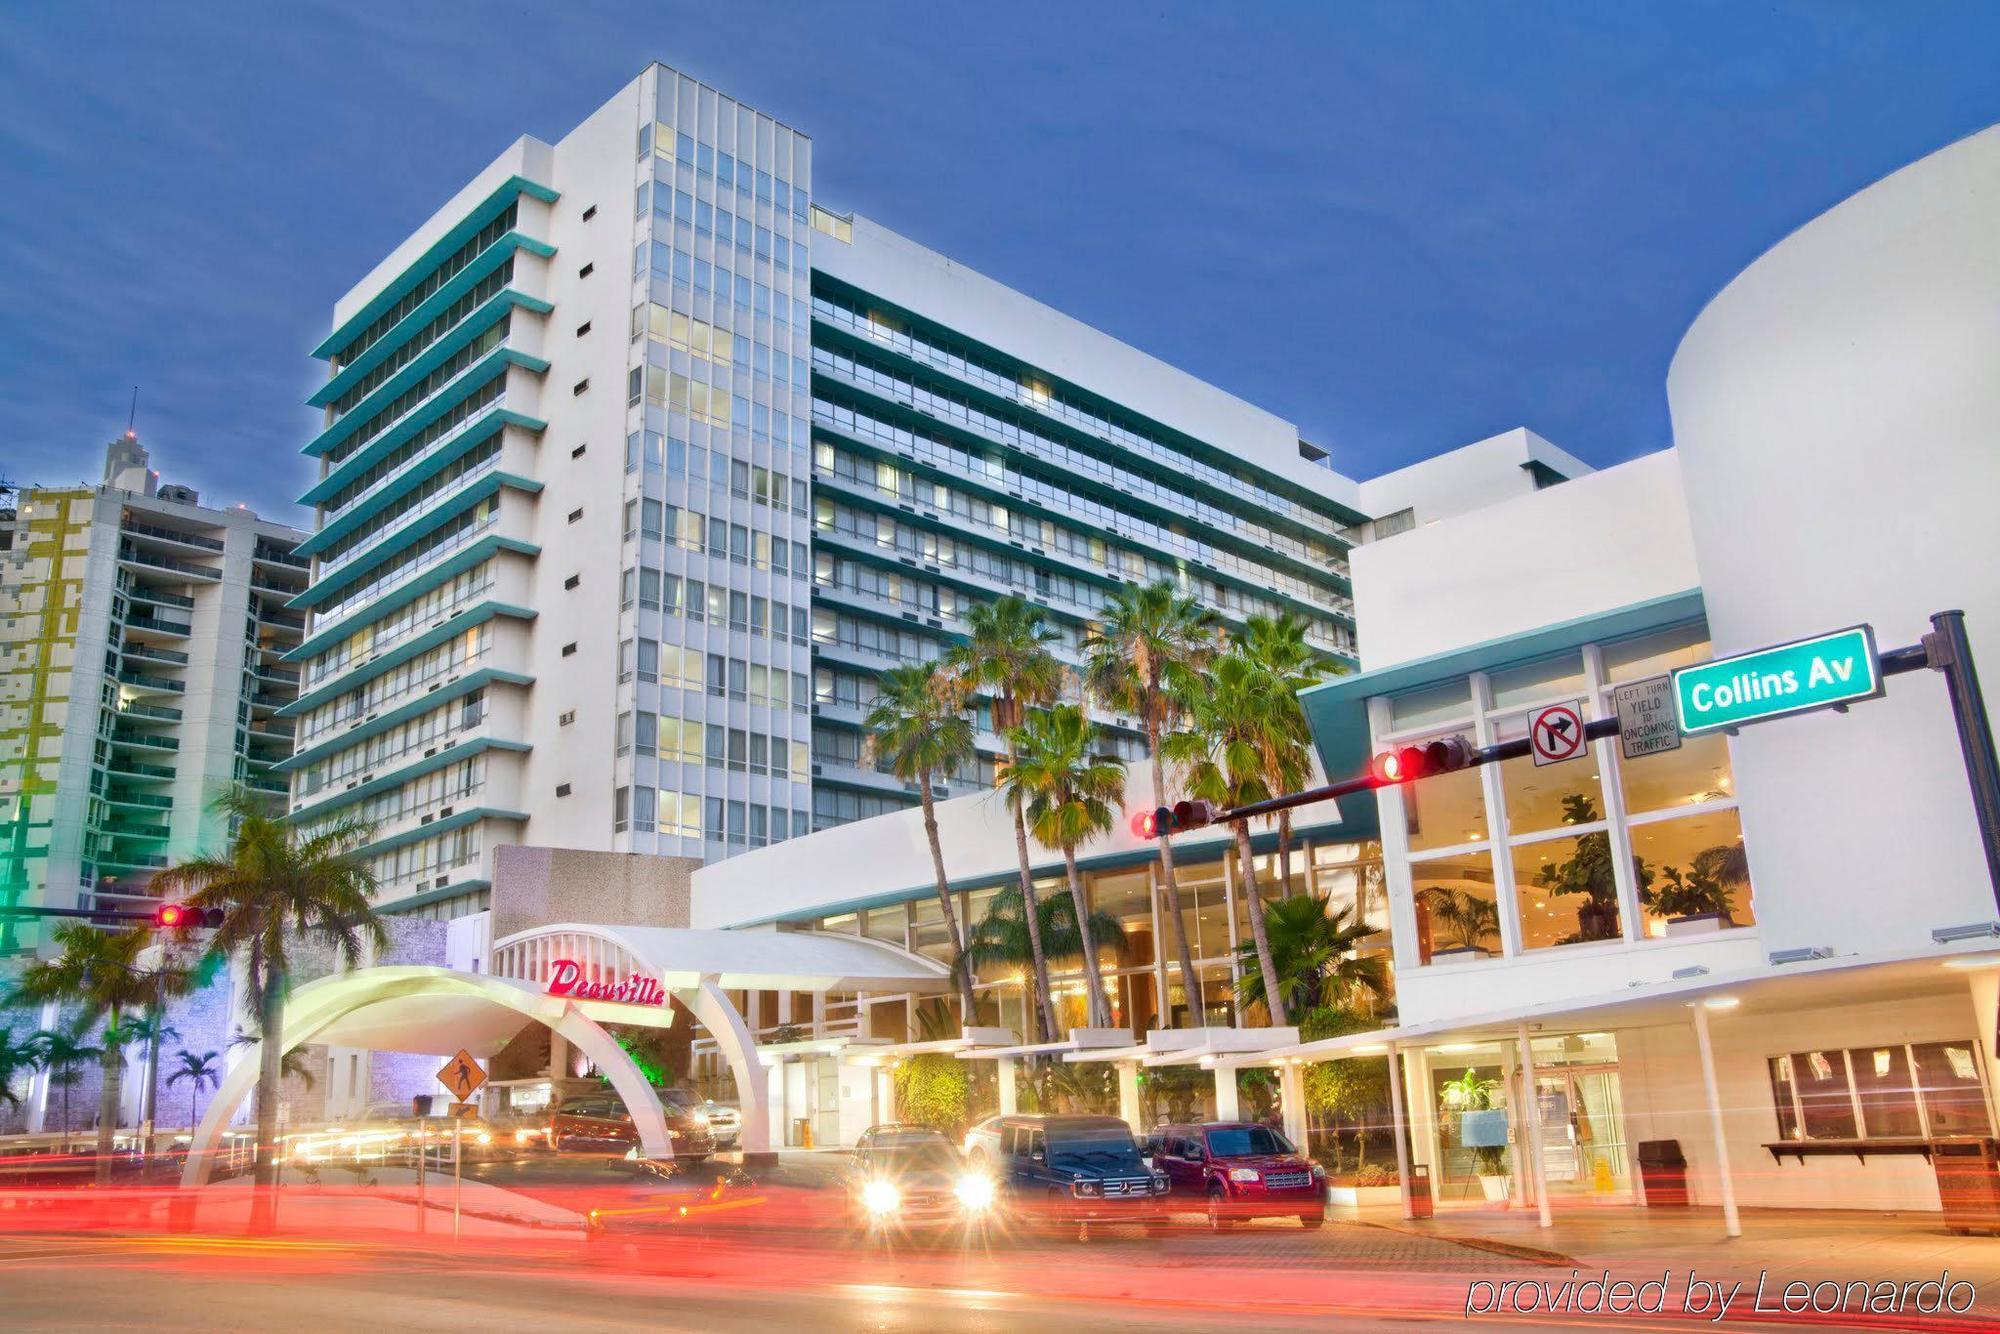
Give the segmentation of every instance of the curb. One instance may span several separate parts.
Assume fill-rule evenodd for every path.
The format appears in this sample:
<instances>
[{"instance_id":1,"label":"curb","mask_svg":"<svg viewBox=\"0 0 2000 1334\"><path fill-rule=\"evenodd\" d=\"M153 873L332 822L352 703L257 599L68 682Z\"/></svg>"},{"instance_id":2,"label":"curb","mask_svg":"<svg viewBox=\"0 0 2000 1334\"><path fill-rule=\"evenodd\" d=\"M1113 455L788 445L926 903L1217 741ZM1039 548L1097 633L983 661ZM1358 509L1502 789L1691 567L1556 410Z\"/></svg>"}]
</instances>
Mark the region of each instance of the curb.
<instances>
[{"instance_id":1,"label":"curb","mask_svg":"<svg viewBox=\"0 0 2000 1334\"><path fill-rule=\"evenodd\" d=\"M519 1227L559 1232L575 1232L581 1234L587 1231L585 1220L579 1215L574 1222L556 1222L471 1208L461 1208L459 1212L462 1216ZM419 1202L414 1194L409 1195L385 1193L377 1197L382 1200L419 1208ZM426 1198L421 1207L440 1213L452 1212L449 1204Z\"/></svg>"},{"instance_id":2,"label":"curb","mask_svg":"<svg viewBox=\"0 0 2000 1334\"><path fill-rule=\"evenodd\" d=\"M1575 1258L1560 1252L1475 1236L1466 1236L1418 1229L1377 1222L1359 1222L1358 1225L1415 1237L1444 1241L1472 1249L1552 1267L1573 1267L1580 1264Z\"/></svg>"}]
</instances>

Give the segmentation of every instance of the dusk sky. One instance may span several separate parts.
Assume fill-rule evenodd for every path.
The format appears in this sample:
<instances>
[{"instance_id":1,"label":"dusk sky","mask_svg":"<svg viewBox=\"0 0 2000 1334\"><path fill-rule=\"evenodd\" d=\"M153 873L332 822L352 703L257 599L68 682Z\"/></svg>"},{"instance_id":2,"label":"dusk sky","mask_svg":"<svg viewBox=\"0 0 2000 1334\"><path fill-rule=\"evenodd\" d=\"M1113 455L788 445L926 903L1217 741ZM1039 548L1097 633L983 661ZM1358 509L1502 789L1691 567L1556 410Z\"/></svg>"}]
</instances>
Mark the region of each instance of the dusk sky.
<instances>
[{"instance_id":1,"label":"dusk sky","mask_svg":"<svg viewBox=\"0 0 2000 1334\"><path fill-rule=\"evenodd\" d=\"M1600 465L1670 444L1663 380L1678 338L1714 291L1794 227L1891 170L2000 119L2000 4L1025 4L715 3L111 5L28 0L0 19L0 474L13 483L92 480L139 384L139 429L159 468L218 502L297 520L315 414L303 404L325 371L309 357L337 297L520 133L555 140L656 58L689 72L813 135L819 202L862 213L1298 424L1348 475L1367 476L1519 424Z\"/></svg>"}]
</instances>

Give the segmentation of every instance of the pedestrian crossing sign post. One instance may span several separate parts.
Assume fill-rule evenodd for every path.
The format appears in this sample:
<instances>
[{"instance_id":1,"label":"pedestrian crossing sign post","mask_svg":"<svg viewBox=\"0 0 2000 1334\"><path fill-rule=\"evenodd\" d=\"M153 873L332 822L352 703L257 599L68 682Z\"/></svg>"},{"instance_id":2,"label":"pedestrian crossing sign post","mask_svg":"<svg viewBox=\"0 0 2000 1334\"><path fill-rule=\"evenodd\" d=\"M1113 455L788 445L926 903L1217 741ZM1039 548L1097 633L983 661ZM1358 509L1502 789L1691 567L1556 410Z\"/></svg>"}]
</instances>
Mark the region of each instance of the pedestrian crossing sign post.
<instances>
[{"instance_id":1,"label":"pedestrian crossing sign post","mask_svg":"<svg viewBox=\"0 0 2000 1334\"><path fill-rule=\"evenodd\" d=\"M486 1074L469 1052L462 1049L436 1073L438 1081L452 1093L457 1101L462 1102L469 1100L471 1096L487 1079Z\"/></svg>"}]
</instances>

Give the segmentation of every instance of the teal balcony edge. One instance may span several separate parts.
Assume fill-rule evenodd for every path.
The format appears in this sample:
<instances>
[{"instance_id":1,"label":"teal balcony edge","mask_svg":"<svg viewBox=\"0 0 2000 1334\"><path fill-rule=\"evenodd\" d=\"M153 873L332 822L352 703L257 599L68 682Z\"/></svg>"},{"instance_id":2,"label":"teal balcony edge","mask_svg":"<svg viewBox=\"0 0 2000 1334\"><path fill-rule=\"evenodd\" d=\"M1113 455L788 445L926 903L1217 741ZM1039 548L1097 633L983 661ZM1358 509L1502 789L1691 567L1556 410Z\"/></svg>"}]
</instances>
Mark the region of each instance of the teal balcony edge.
<instances>
[{"instance_id":1,"label":"teal balcony edge","mask_svg":"<svg viewBox=\"0 0 2000 1334\"><path fill-rule=\"evenodd\" d=\"M442 833L447 833L471 824L487 821L523 823L529 818L527 813L489 807L478 807L424 824L364 845L354 851L357 856L372 857Z\"/></svg>"},{"instance_id":2,"label":"teal balcony edge","mask_svg":"<svg viewBox=\"0 0 2000 1334\"><path fill-rule=\"evenodd\" d=\"M453 463L504 429L506 408L495 405L483 416L472 419L473 424L438 447L435 453L426 453L411 460L402 472L378 493L353 503L336 517L328 521L297 547L301 553L309 556L318 554L334 543L363 527L367 521L407 495L423 483L443 472Z\"/></svg>"},{"instance_id":3,"label":"teal balcony edge","mask_svg":"<svg viewBox=\"0 0 2000 1334\"><path fill-rule=\"evenodd\" d=\"M332 423L313 441L316 446L335 431L364 423L376 413L507 316L513 307L503 292L497 293L376 386ZM308 452L324 453L309 446Z\"/></svg>"},{"instance_id":4,"label":"teal balcony edge","mask_svg":"<svg viewBox=\"0 0 2000 1334\"><path fill-rule=\"evenodd\" d=\"M438 466L411 473L410 477L418 481L426 479L472 446L484 440L492 432L487 421L476 416L467 420L474 424L444 444L433 446L438 452L422 456L427 464L436 460ZM370 498L352 511L345 512L299 545L302 554L310 555L319 550L326 533L356 514L363 516L380 508L382 502L406 493L408 488L401 479L378 496ZM484 410L498 426L513 425L538 435L546 431L548 422L503 406L497 401ZM297 499L299 504L316 506L335 495L348 483L342 477L350 471L345 464Z\"/></svg>"},{"instance_id":5,"label":"teal balcony edge","mask_svg":"<svg viewBox=\"0 0 2000 1334\"><path fill-rule=\"evenodd\" d=\"M459 298L471 290L521 248L540 254L541 244L512 231L428 298L352 363L342 367L306 401L310 407L325 408L363 378ZM543 316L553 311L553 304L508 285L495 294L491 300L509 299L510 303Z\"/></svg>"},{"instance_id":6,"label":"teal balcony edge","mask_svg":"<svg viewBox=\"0 0 2000 1334\"><path fill-rule=\"evenodd\" d=\"M492 880L484 878L475 878L456 882L401 899L376 905L377 912L393 915L413 911L437 902L481 890L489 890L492 886Z\"/></svg>"},{"instance_id":7,"label":"teal balcony edge","mask_svg":"<svg viewBox=\"0 0 2000 1334\"><path fill-rule=\"evenodd\" d=\"M532 620L538 615L534 610L497 602L482 602L379 656L354 665L330 678L327 682L276 710L274 716L293 717L301 715L478 625L496 617Z\"/></svg>"},{"instance_id":8,"label":"teal balcony edge","mask_svg":"<svg viewBox=\"0 0 2000 1334\"><path fill-rule=\"evenodd\" d=\"M370 463L434 419L452 405L493 377L485 372L501 363L519 364L538 373L547 371L549 363L507 345L503 342L465 368L391 426L335 465L335 475L346 474L342 484L358 472L357 460L365 460ZM322 457L349 437L368 416L358 412L349 412L301 449L309 457Z\"/></svg>"},{"instance_id":9,"label":"teal balcony edge","mask_svg":"<svg viewBox=\"0 0 2000 1334\"><path fill-rule=\"evenodd\" d=\"M273 771L284 773L296 772L325 757L338 752L420 715L447 704L490 684L532 685L535 678L529 675L491 667L476 670L376 716L333 737L300 750L270 766Z\"/></svg>"},{"instance_id":10,"label":"teal balcony edge","mask_svg":"<svg viewBox=\"0 0 2000 1334\"><path fill-rule=\"evenodd\" d=\"M558 191L517 175L510 177L405 268L360 309L334 329L310 354L321 359L330 357L401 297L522 194L552 204L561 197Z\"/></svg>"},{"instance_id":11,"label":"teal balcony edge","mask_svg":"<svg viewBox=\"0 0 2000 1334\"><path fill-rule=\"evenodd\" d=\"M354 632L356 628L379 619L500 551L510 551L529 556L539 555L539 545L492 533L400 587L392 593L310 637L280 657L282 661L293 662L307 660Z\"/></svg>"},{"instance_id":12,"label":"teal balcony edge","mask_svg":"<svg viewBox=\"0 0 2000 1334\"><path fill-rule=\"evenodd\" d=\"M418 511L410 521L386 532L366 547L366 555L332 576L316 582L286 604L292 608L308 610L363 579L385 559L410 546L505 488L532 494L540 493L544 483L501 471L481 476L463 489L444 498L436 506Z\"/></svg>"},{"instance_id":13,"label":"teal balcony edge","mask_svg":"<svg viewBox=\"0 0 2000 1334\"><path fill-rule=\"evenodd\" d=\"M489 737L482 737L462 744L449 746L398 767L323 801L314 803L296 812L293 819L304 822L345 807L460 760L492 750L517 753L529 752L532 748L529 743Z\"/></svg>"}]
</instances>

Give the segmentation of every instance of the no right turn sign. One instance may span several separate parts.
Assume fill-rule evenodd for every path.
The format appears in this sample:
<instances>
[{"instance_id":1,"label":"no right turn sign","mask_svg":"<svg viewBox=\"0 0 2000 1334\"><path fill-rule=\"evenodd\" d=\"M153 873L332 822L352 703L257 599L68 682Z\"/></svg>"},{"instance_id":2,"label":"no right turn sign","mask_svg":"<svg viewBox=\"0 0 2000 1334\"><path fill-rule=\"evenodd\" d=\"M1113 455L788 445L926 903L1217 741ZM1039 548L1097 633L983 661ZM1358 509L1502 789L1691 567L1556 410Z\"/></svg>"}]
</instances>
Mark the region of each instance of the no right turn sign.
<instances>
[{"instance_id":1,"label":"no right turn sign","mask_svg":"<svg viewBox=\"0 0 2000 1334\"><path fill-rule=\"evenodd\" d=\"M1585 735L1582 717L1582 700L1548 706L1532 714L1529 721L1529 731L1534 761L1537 766L1555 763L1575 758L1584 752Z\"/></svg>"}]
</instances>

